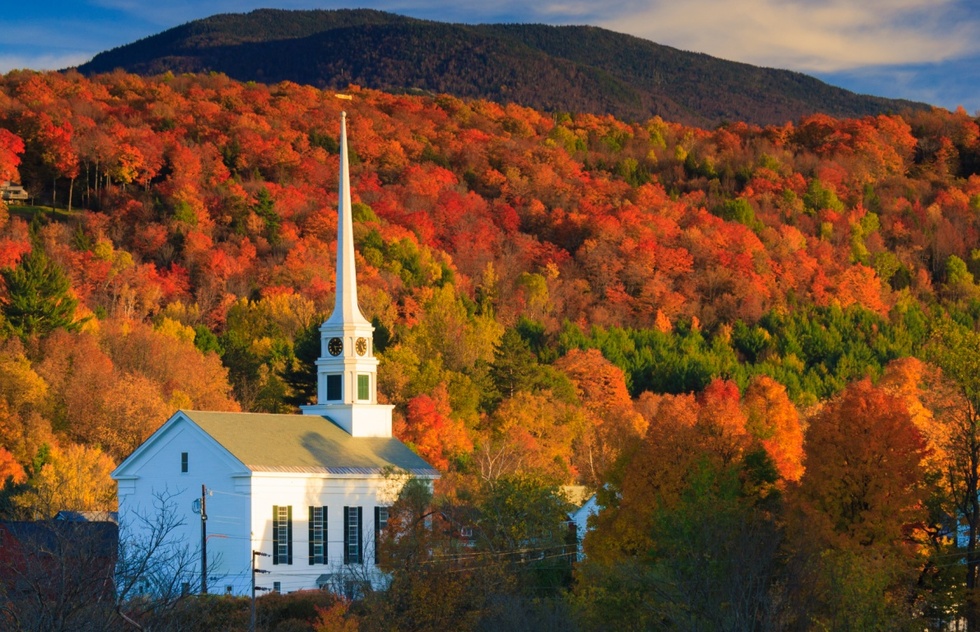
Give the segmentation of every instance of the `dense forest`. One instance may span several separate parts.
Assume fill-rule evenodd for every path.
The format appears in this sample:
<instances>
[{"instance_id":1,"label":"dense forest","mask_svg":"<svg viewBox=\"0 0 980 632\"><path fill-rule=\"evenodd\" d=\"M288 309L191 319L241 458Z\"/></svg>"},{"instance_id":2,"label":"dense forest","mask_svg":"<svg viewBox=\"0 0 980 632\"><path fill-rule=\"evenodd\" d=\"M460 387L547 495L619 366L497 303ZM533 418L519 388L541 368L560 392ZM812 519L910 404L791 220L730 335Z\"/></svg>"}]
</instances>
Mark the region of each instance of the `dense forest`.
<instances>
[{"instance_id":1,"label":"dense forest","mask_svg":"<svg viewBox=\"0 0 980 632\"><path fill-rule=\"evenodd\" d=\"M925 104L852 93L798 72L752 66L674 48L597 27L514 24L451 24L417 19L374 10L298 11L262 9L243 14L222 14L194 21L97 55L77 69L87 75L121 70L143 75L220 72L238 80L273 84L284 81L342 90L350 83L373 89L436 93L514 103L546 111L560 110L613 115L626 121L641 121L656 116L690 125L714 126L728 120L778 125L814 113L851 117L894 113L910 109L930 109Z\"/></svg>"},{"instance_id":2,"label":"dense forest","mask_svg":"<svg viewBox=\"0 0 980 632\"><path fill-rule=\"evenodd\" d=\"M920 630L964 621L977 630L980 438L980 126L967 112L927 111L849 119L812 115L778 127L733 123L706 130L655 118L640 122L440 96L395 95L351 86L341 95L292 83L241 83L220 74L153 77L14 71L0 78L0 181L21 182L33 197L29 205L0 205L0 510L5 518L44 519L60 509L112 509L111 469L178 408L290 412L313 397L319 326L333 302L340 110L348 111L360 307L376 326L380 394L395 407L396 434L444 474L433 493L411 484L392 511L388 593L319 612L320 629L515 629ZM603 509L584 542L585 557L544 554L566 544L557 526L569 507L558 490L572 483L597 492ZM441 521L462 515L477 528L473 546L455 554L448 528L418 529L432 506Z\"/></svg>"}]
</instances>

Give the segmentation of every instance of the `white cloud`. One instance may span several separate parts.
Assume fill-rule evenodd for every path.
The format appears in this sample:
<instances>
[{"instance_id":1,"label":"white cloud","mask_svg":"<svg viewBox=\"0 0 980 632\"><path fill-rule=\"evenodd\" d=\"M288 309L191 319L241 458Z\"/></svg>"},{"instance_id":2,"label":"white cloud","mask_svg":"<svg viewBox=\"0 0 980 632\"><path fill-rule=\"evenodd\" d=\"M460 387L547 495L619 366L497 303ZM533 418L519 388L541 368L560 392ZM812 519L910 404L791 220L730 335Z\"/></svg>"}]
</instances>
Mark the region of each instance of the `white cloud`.
<instances>
[{"instance_id":1,"label":"white cloud","mask_svg":"<svg viewBox=\"0 0 980 632\"><path fill-rule=\"evenodd\" d=\"M650 0L641 8L636 6L600 22L601 26L677 47L753 64L815 72L829 72L871 66L941 61L978 53L980 21L953 0L836 0L688 0L684 2Z\"/></svg>"},{"instance_id":2,"label":"white cloud","mask_svg":"<svg viewBox=\"0 0 980 632\"><path fill-rule=\"evenodd\" d=\"M75 18L71 19L20 21L8 21L0 34L0 73L17 68L29 68L35 70L57 70L79 65L88 61L98 53L136 40L148 34L130 24L119 24Z\"/></svg>"},{"instance_id":3,"label":"white cloud","mask_svg":"<svg viewBox=\"0 0 980 632\"><path fill-rule=\"evenodd\" d=\"M43 70L59 70L80 65L91 59L91 55L83 53L68 53L64 54L42 54L29 56L0 54L0 74L4 74L12 70L20 69Z\"/></svg>"}]
</instances>

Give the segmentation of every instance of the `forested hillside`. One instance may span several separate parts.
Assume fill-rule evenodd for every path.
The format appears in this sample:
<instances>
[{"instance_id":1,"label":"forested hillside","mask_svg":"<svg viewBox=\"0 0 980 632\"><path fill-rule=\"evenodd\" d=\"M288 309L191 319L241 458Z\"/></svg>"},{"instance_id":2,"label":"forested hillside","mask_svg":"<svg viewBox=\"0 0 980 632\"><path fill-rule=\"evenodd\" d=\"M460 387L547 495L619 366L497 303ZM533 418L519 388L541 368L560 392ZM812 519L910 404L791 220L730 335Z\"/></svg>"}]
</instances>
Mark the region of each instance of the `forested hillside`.
<instances>
[{"instance_id":1,"label":"forested hillside","mask_svg":"<svg viewBox=\"0 0 980 632\"><path fill-rule=\"evenodd\" d=\"M238 80L271 83L285 81L343 90L349 83L394 92L448 93L461 98L482 98L502 103L515 103L541 110L612 114L626 121L643 121L655 115L692 125L713 126L728 120L778 125L815 112L844 117L898 113L910 109L929 109L925 104L852 93L797 72L752 66L681 50L597 27L512 24L464 25L422 20L374 10L298 11L263 9L244 14L221 14L198 20L99 54L78 68L84 75L122 70L143 75L220 72Z\"/></svg>"},{"instance_id":2,"label":"forested hillside","mask_svg":"<svg viewBox=\"0 0 980 632\"><path fill-rule=\"evenodd\" d=\"M1 206L0 470L4 516L47 517L58 509L109 508L114 492L108 472L177 408L289 412L313 397L317 328L332 305L340 111L348 111L360 307L376 326L380 392L395 408L397 435L443 472L434 502L478 515L484 564L439 556L423 567L399 562L439 551L438 540L394 539L392 593L351 613L368 629L463 627L504 614L577 625L693 629L913 628L970 610L964 591L977 571L950 533L980 529L976 477L980 340L980 127L973 116L939 110L846 120L816 114L778 127L733 123L706 131L654 117L636 124L596 115L550 115L526 108L447 96L398 96L351 86L343 96L295 84L240 83L220 74L144 77L119 72L95 76L17 71L0 78L0 180L21 181L34 206ZM567 508L553 490L573 482L598 491L605 509L585 543L588 559L571 574L568 558L505 553L532 541L554 543L553 526ZM417 508L409 497L391 515L397 521ZM448 594L437 613L420 594Z\"/></svg>"}]
</instances>

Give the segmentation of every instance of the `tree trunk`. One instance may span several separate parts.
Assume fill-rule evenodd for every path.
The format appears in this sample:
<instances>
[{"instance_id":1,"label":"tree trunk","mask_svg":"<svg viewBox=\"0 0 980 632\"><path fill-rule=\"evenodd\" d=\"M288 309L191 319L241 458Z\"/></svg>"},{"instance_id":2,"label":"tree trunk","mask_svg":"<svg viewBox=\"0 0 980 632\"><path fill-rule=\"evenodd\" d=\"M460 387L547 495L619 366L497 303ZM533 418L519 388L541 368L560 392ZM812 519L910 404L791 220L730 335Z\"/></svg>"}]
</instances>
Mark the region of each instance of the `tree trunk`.
<instances>
[{"instance_id":1,"label":"tree trunk","mask_svg":"<svg viewBox=\"0 0 980 632\"><path fill-rule=\"evenodd\" d=\"M72 209L72 205L73 187L75 179L73 176L70 181L68 196L67 207L68 212L70 213Z\"/></svg>"}]
</instances>

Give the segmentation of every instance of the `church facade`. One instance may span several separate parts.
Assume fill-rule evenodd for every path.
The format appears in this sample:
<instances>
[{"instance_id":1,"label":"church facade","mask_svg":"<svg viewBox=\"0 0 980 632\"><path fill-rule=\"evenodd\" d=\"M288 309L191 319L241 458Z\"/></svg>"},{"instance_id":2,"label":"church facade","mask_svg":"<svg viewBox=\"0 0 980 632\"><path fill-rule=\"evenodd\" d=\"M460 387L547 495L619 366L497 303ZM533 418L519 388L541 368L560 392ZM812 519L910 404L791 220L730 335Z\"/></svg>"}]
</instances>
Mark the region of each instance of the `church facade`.
<instances>
[{"instance_id":1,"label":"church facade","mask_svg":"<svg viewBox=\"0 0 980 632\"><path fill-rule=\"evenodd\" d=\"M175 572L190 592L250 594L253 563L260 572L257 582L263 589L283 591L323 588L349 591L361 582L384 583L375 563L376 538L386 525L387 510L408 476L432 480L439 474L391 434L392 407L377 403L377 359L374 355L373 327L358 309L345 114L341 119L336 297L332 315L320 326L321 353L317 363L317 402L294 415L179 410L114 470L112 475L118 484L120 535L122 543L144 541L160 518L176 524L168 536L198 562L191 566L158 569L161 581L171 581ZM154 579L150 573L142 590L154 592Z\"/></svg>"}]
</instances>

